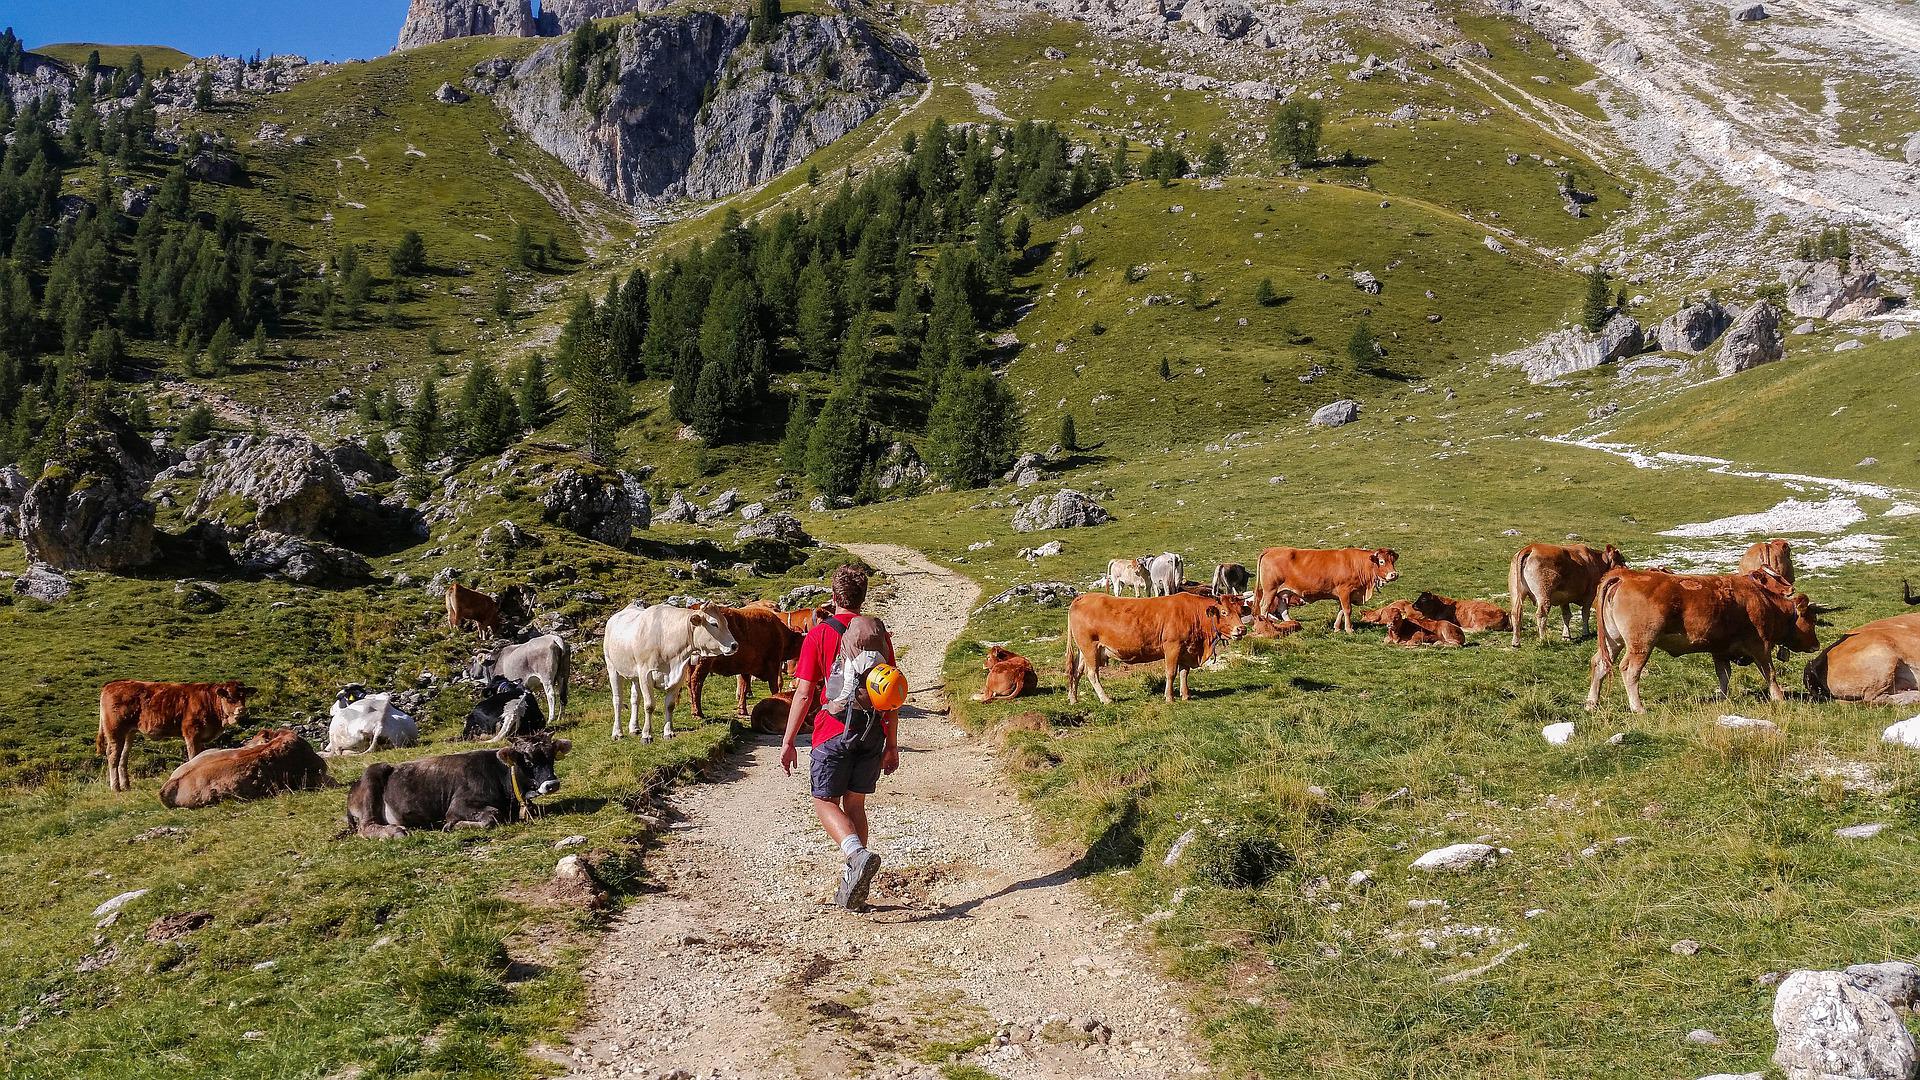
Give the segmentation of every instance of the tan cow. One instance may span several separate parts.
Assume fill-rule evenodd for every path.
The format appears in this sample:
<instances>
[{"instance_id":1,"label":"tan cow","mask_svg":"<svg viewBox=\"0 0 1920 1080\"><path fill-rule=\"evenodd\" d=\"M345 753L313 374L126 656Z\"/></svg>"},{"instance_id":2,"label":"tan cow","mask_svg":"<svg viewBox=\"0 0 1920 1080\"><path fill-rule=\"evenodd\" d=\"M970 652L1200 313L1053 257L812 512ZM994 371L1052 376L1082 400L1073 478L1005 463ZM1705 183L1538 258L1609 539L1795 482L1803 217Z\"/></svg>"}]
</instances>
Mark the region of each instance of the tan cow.
<instances>
[{"instance_id":1,"label":"tan cow","mask_svg":"<svg viewBox=\"0 0 1920 1080\"><path fill-rule=\"evenodd\" d=\"M1816 698L1888 704L1920 705L1920 614L1904 614L1870 622L1845 634L1808 663L1802 676L1806 687Z\"/></svg>"},{"instance_id":2,"label":"tan cow","mask_svg":"<svg viewBox=\"0 0 1920 1080\"><path fill-rule=\"evenodd\" d=\"M1104 658L1110 656L1124 663L1165 662L1165 698L1171 703L1178 682L1182 699L1188 699L1187 672L1209 660L1224 643L1242 635L1241 605L1232 598L1213 598L1185 592L1163 597L1127 598L1088 593L1076 598L1069 607L1065 664L1069 703L1077 704L1079 682L1083 671L1090 679L1096 696L1104 704L1111 704L1099 677Z\"/></svg>"},{"instance_id":3,"label":"tan cow","mask_svg":"<svg viewBox=\"0 0 1920 1080\"><path fill-rule=\"evenodd\" d=\"M1422 592L1413 602L1413 609L1424 618L1456 624L1464 632L1506 631L1510 626L1508 612L1496 604L1478 600L1453 598L1430 592Z\"/></svg>"},{"instance_id":4,"label":"tan cow","mask_svg":"<svg viewBox=\"0 0 1920 1080\"><path fill-rule=\"evenodd\" d=\"M738 647L724 620L712 612L662 605L648 607L636 601L609 618L602 644L613 702L612 738L620 738L620 681L627 680L628 706L627 735L639 734L643 743L652 741L651 721L655 691L661 691L664 717L663 737L672 738L672 710L694 663L704 657L730 656Z\"/></svg>"},{"instance_id":5,"label":"tan cow","mask_svg":"<svg viewBox=\"0 0 1920 1080\"><path fill-rule=\"evenodd\" d=\"M102 686L96 751L107 758L110 786L114 791L129 790L131 784L126 762L132 735L136 730L150 738L182 737L190 760L224 728L243 722L249 690L236 680L217 683L172 683L117 679Z\"/></svg>"},{"instance_id":6,"label":"tan cow","mask_svg":"<svg viewBox=\"0 0 1920 1080\"><path fill-rule=\"evenodd\" d=\"M238 748L203 751L173 771L159 793L162 804L171 808L201 809L224 799L247 800L269 797L287 791L318 789L333 785L325 761L315 749L290 728L258 732Z\"/></svg>"},{"instance_id":7,"label":"tan cow","mask_svg":"<svg viewBox=\"0 0 1920 1080\"><path fill-rule=\"evenodd\" d=\"M1258 582L1255 615L1260 618L1272 613L1275 599L1280 590L1292 590L1305 602L1332 599L1340 604L1332 628L1353 633L1352 607L1355 601L1366 602L1381 587L1398 579L1396 552L1389 548L1303 549L1275 547L1263 550L1258 561Z\"/></svg>"},{"instance_id":8,"label":"tan cow","mask_svg":"<svg viewBox=\"0 0 1920 1080\"><path fill-rule=\"evenodd\" d=\"M1144 560L1137 558L1122 558L1109 560L1105 581L1112 596L1119 596L1123 587L1131 588L1133 597L1140 597L1151 588Z\"/></svg>"},{"instance_id":9,"label":"tan cow","mask_svg":"<svg viewBox=\"0 0 1920 1080\"><path fill-rule=\"evenodd\" d=\"M1654 647L1672 656L1704 652L1713 656L1722 698L1728 696L1731 662L1742 657L1756 664L1774 701L1785 697L1773 673L1775 647L1810 653L1819 647L1809 600L1766 571L1721 575L1680 575L1617 568L1604 576L1596 596L1597 644L1586 708L1597 708L1602 685L1615 666L1615 649L1631 710L1644 713L1638 682Z\"/></svg>"},{"instance_id":10,"label":"tan cow","mask_svg":"<svg viewBox=\"0 0 1920 1080\"><path fill-rule=\"evenodd\" d=\"M1038 676L1030 661L999 645L989 649L984 661L986 677L982 690L973 700L983 702L1013 699L1036 692L1038 688Z\"/></svg>"},{"instance_id":11,"label":"tan cow","mask_svg":"<svg viewBox=\"0 0 1920 1080\"><path fill-rule=\"evenodd\" d=\"M1744 553L1738 565L1738 572L1747 572L1758 569L1767 570L1791 585L1796 580L1792 559L1791 546L1787 540L1777 538L1754 543Z\"/></svg>"},{"instance_id":12,"label":"tan cow","mask_svg":"<svg viewBox=\"0 0 1920 1080\"><path fill-rule=\"evenodd\" d=\"M1602 578L1611 570L1627 566L1625 560L1612 544L1598 550L1589 545L1560 546L1548 544L1530 544L1516 552L1510 563L1509 588L1511 599L1512 643L1517 648L1524 625L1524 602L1530 597L1535 604L1539 641L1546 640L1546 613L1550 607L1560 607L1563 640L1571 641L1571 607L1576 604L1582 608L1582 634L1591 629L1595 593Z\"/></svg>"},{"instance_id":13,"label":"tan cow","mask_svg":"<svg viewBox=\"0 0 1920 1080\"><path fill-rule=\"evenodd\" d=\"M445 593L445 604L450 628L457 631L472 623L478 632L493 635L498 633L500 618L500 605L493 597L455 582L450 582Z\"/></svg>"}]
</instances>

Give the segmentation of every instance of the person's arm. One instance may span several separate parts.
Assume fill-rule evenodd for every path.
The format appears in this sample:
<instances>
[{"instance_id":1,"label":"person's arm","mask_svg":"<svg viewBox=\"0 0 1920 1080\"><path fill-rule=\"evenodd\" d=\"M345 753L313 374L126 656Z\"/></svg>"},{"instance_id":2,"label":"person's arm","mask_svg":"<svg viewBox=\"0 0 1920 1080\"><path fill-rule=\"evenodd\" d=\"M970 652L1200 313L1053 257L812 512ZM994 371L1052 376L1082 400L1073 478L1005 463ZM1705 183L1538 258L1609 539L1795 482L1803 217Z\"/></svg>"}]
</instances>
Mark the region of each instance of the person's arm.
<instances>
[{"instance_id":1,"label":"person's arm","mask_svg":"<svg viewBox=\"0 0 1920 1080\"><path fill-rule=\"evenodd\" d=\"M898 743L899 709L883 714L883 726L886 737L886 744L883 759L883 773L889 775L899 768L899 748Z\"/></svg>"},{"instance_id":2,"label":"person's arm","mask_svg":"<svg viewBox=\"0 0 1920 1080\"><path fill-rule=\"evenodd\" d=\"M798 734L806 719L813 699L814 685L810 680L796 678L789 715L783 736L780 763L787 774L791 775L797 760L796 742Z\"/></svg>"}]
</instances>

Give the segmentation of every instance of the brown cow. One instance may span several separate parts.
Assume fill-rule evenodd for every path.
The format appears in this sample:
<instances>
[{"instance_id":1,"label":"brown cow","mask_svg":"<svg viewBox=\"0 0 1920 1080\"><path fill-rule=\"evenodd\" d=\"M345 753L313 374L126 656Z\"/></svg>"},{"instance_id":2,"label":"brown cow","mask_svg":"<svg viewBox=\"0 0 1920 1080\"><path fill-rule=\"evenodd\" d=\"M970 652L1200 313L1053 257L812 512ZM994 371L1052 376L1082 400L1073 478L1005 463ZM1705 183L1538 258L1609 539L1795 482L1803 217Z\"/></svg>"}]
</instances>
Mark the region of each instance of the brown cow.
<instances>
[{"instance_id":1,"label":"brown cow","mask_svg":"<svg viewBox=\"0 0 1920 1080\"><path fill-rule=\"evenodd\" d=\"M1791 585L1796 580L1789 541L1782 539L1771 539L1750 545L1738 563L1738 572L1743 573L1758 569L1767 570Z\"/></svg>"},{"instance_id":2,"label":"brown cow","mask_svg":"<svg viewBox=\"0 0 1920 1080\"><path fill-rule=\"evenodd\" d=\"M197 755L173 771L159 793L161 802L171 808L204 808L224 799L247 800L263 798L285 791L318 789L333 785L323 758L293 730L289 728L260 731L238 748L209 750Z\"/></svg>"},{"instance_id":3,"label":"brown cow","mask_svg":"<svg viewBox=\"0 0 1920 1080\"><path fill-rule=\"evenodd\" d=\"M131 787L126 761L132 735L137 730L150 738L182 737L190 760L225 727L243 722L249 689L234 680L217 683L170 683L115 679L101 687L96 751L107 758L110 787L117 792Z\"/></svg>"},{"instance_id":4,"label":"brown cow","mask_svg":"<svg viewBox=\"0 0 1920 1080\"><path fill-rule=\"evenodd\" d=\"M1600 550L1587 545L1561 546L1535 543L1522 548L1511 558L1509 580L1513 646L1518 647L1524 623L1524 600L1530 598L1535 602L1539 641L1546 641L1546 610L1559 606L1564 640L1572 641L1571 606L1578 604L1582 610L1582 634L1591 629L1594 599L1601 580L1610 570L1627 566L1623 557L1611 543Z\"/></svg>"},{"instance_id":5,"label":"brown cow","mask_svg":"<svg viewBox=\"0 0 1920 1080\"><path fill-rule=\"evenodd\" d=\"M1271 618L1253 619L1245 635L1254 638L1276 639L1300 632L1304 626L1297 620L1289 619L1282 621L1277 621Z\"/></svg>"},{"instance_id":6,"label":"brown cow","mask_svg":"<svg viewBox=\"0 0 1920 1080\"><path fill-rule=\"evenodd\" d=\"M750 714L749 727L759 734L782 735L789 717L793 691L782 691L762 699L754 704ZM803 723L802 734L811 728L812 714L809 710Z\"/></svg>"},{"instance_id":7,"label":"brown cow","mask_svg":"<svg viewBox=\"0 0 1920 1080\"><path fill-rule=\"evenodd\" d=\"M693 716L704 720L701 695L705 679L711 675L738 676L736 716L749 716L748 702L753 678L767 682L770 694L781 691L783 665L798 657L804 636L793 630L782 612L764 604L751 604L740 608L705 606L702 610L717 616L726 624L738 646L730 655L700 657L691 668L689 687Z\"/></svg>"},{"instance_id":8,"label":"brown cow","mask_svg":"<svg viewBox=\"0 0 1920 1080\"><path fill-rule=\"evenodd\" d=\"M1069 702L1077 705L1079 680L1083 672L1090 678L1095 693L1102 704L1111 704L1098 675L1106 654L1124 663L1143 663L1158 659L1165 661L1165 698L1171 703L1177 681L1182 699L1188 699L1187 672L1210 659L1223 642L1237 638L1244 632L1240 605L1232 598L1212 598L1186 593L1146 598L1116 597L1091 592L1077 597L1069 607L1065 665Z\"/></svg>"},{"instance_id":9,"label":"brown cow","mask_svg":"<svg viewBox=\"0 0 1920 1080\"><path fill-rule=\"evenodd\" d=\"M1806 687L1816 698L1904 705L1920 704L1920 614L1903 614L1868 623L1847 633L1808 663L1802 675Z\"/></svg>"},{"instance_id":10,"label":"brown cow","mask_svg":"<svg viewBox=\"0 0 1920 1080\"><path fill-rule=\"evenodd\" d=\"M1684 575L1617 569L1604 576L1596 597L1597 645L1586 708L1597 708L1603 682L1614 666L1614 648L1622 649L1621 672L1631 710L1644 713L1638 682L1654 647L1672 656L1704 652L1713 656L1722 698L1728 695L1731 664L1740 657L1756 663L1773 700L1784 699L1772 666L1775 647L1804 653L1819 649L1809 600L1766 571L1721 575Z\"/></svg>"},{"instance_id":11,"label":"brown cow","mask_svg":"<svg viewBox=\"0 0 1920 1080\"><path fill-rule=\"evenodd\" d=\"M446 589L445 602L449 626L456 631L464 629L466 623L473 623L477 631L491 635L498 633L500 618L500 606L493 597L455 582L450 582Z\"/></svg>"},{"instance_id":12,"label":"brown cow","mask_svg":"<svg viewBox=\"0 0 1920 1080\"><path fill-rule=\"evenodd\" d=\"M1363 611L1360 616L1361 622L1374 625L1389 626L1396 620L1416 613L1413 601L1403 599L1393 601L1374 609Z\"/></svg>"},{"instance_id":13,"label":"brown cow","mask_svg":"<svg viewBox=\"0 0 1920 1080\"><path fill-rule=\"evenodd\" d=\"M1030 661L1002 647L996 646L989 649L984 661L986 680L982 690L973 700L980 702L1012 699L1036 692L1038 688L1038 676Z\"/></svg>"},{"instance_id":14,"label":"brown cow","mask_svg":"<svg viewBox=\"0 0 1920 1080\"><path fill-rule=\"evenodd\" d=\"M1508 613L1498 605L1484 601L1468 599L1457 599L1430 592L1423 592L1413 602L1413 608L1419 614L1429 619L1453 623L1466 632L1502 631L1510 628Z\"/></svg>"},{"instance_id":15,"label":"brown cow","mask_svg":"<svg viewBox=\"0 0 1920 1080\"><path fill-rule=\"evenodd\" d=\"M1270 614L1277 593L1285 588L1299 594L1302 603L1328 599L1336 600L1341 606L1332 626L1352 634L1352 603L1369 600L1376 590L1397 579L1397 552L1387 548L1368 549L1354 548L1323 550L1274 547L1263 550L1258 561L1258 586L1255 613L1261 617Z\"/></svg>"},{"instance_id":16,"label":"brown cow","mask_svg":"<svg viewBox=\"0 0 1920 1080\"><path fill-rule=\"evenodd\" d=\"M1460 626L1451 621L1427 617L1416 613L1409 613L1395 618L1388 624L1387 643L1406 646L1439 645L1457 647L1465 645L1464 633Z\"/></svg>"}]
</instances>

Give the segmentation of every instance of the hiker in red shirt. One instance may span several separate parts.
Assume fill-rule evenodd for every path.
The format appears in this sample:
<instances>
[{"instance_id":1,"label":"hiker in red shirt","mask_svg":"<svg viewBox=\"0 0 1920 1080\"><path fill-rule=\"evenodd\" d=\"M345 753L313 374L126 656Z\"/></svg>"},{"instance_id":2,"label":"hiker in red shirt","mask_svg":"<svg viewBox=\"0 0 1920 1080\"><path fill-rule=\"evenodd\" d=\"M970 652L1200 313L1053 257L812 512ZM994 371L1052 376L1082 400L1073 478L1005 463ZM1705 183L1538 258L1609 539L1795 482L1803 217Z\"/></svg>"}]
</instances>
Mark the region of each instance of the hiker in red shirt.
<instances>
[{"instance_id":1,"label":"hiker in red shirt","mask_svg":"<svg viewBox=\"0 0 1920 1080\"><path fill-rule=\"evenodd\" d=\"M869 830L865 798L876 790L879 776L898 769L898 710L879 712L868 709L860 683L875 663L894 663L891 643L880 621L859 615L868 587L867 573L858 566L842 566L834 573L831 585L833 616L818 622L805 638L795 671L796 684L782 745L781 766L790 776L797 761L796 738L810 712L813 716L810 783L815 812L824 829L840 847L847 864L834 899L836 906L861 909L881 858L867 848Z\"/></svg>"}]
</instances>

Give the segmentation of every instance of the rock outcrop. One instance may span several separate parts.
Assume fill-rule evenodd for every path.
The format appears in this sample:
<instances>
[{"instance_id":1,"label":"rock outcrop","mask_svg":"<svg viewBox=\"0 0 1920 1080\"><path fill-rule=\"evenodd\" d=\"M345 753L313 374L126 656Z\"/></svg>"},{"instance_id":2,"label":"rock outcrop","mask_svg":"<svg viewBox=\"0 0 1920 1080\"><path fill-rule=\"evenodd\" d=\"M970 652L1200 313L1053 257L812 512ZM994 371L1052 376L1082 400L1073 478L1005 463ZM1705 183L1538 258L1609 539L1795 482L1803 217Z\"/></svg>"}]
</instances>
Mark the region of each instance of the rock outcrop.
<instances>
[{"instance_id":1,"label":"rock outcrop","mask_svg":"<svg viewBox=\"0 0 1920 1080\"><path fill-rule=\"evenodd\" d=\"M1909 1080L1917 1062L1914 1040L1889 1003L1875 994L1857 987L1846 973L1829 971L1794 971L1780 984L1771 1015L1779 1040L1772 1059L1791 1080Z\"/></svg>"},{"instance_id":2,"label":"rock outcrop","mask_svg":"<svg viewBox=\"0 0 1920 1080\"><path fill-rule=\"evenodd\" d=\"M219 518L230 527L256 527L264 530L308 537L322 536L348 502L347 486L331 454L309 439L293 435L239 437L205 455L204 478L187 514L190 519Z\"/></svg>"},{"instance_id":3,"label":"rock outcrop","mask_svg":"<svg viewBox=\"0 0 1920 1080\"><path fill-rule=\"evenodd\" d=\"M1028 532L1055 529L1096 526L1111 520L1111 515L1095 501L1080 492L1070 489L1063 489L1051 496L1038 495L1015 513L1011 523L1016 532Z\"/></svg>"},{"instance_id":4,"label":"rock outcrop","mask_svg":"<svg viewBox=\"0 0 1920 1080\"><path fill-rule=\"evenodd\" d=\"M1785 303L1789 311L1804 318L1831 319L1856 319L1878 314L1886 309L1886 302L1880 295L1881 282L1876 271L1857 258L1846 260L1823 260L1809 264L1795 264L1785 275L1788 285Z\"/></svg>"},{"instance_id":5,"label":"rock outcrop","mask_svg":"<svg viewBox=\"0 0 1920 1080\"><path fill-rule=\"evenodd\" d=\"M557 472L540 498L546 520L586 537L614 547L625 547L634 531L647 529L652 521L651 498L638 478L624 471L565 468Z\"/></svg>"},{"instance_id":6,"label":"rock outcrop","mask_svg":"<svg viewBox=\"0 0 1920 1080\"><path fill-rule=\"evenodd\" d=\"M324 542L287 534L268 531L256 531L248 536L234 554L240 568L252 573L298 584L324 588L339 588L364 584L372 578L372 570L364 559L352 552Z\"/></svg>"},{"instance_id":7,"label":"rock outcrop","mask_svg":"<svg viewBox=\"0 0 1920 1080\"><path fill-rule=\"evenodd\" d=\"M115 417L80 417L70 422L41 476L22 494L16 524L30 561L61 569L126 570L146 565L157 555L154 508L144 495L158 464L150 447L140 435Z\"/></svg>"},{"instance_id":8,"label":"rock outcrop","mask_svg":"<svg viewBox=\"0 0 1920 1080\"><path fill-rule=\"evenodd\" d=\"M397 50L409 49L466 36L499 36L524 37L539 36L541 28L532 11L530 0L412 0L396 46Z\"/></svg>"},{"instance_id":9,"label":"rock outcrop","mask_svg":"<svg viewBox=\"0 0 1920 1080\"><path fill-rule=\"evenodd\" d=\"M1733 374L1781 359L1784 355L1784 338L1779 309L1769 302L1763 301L1754 304L1739 316L1727 332L1716 356L1716 367L1721 375Z\"/></svg>"},{"instance_id":10,"label":"rock outcrop","mask_svg":"<svg viewBox=\"0 0 1920 1080\"><path fill-rule=\"evenodd\" d=\"M1605 360L1598 341L1580 327L1569 327L1550 334L1535 344L1496 358L1494 362L1521 367L1531 383L1542 383L1600 366Z\"/></svg>"},{"instance_id":11,"label":"rock outcrop","mask_svg":"<svg viewBox=\"0 0 1920 1080\"><path fill-rule=\"evenodd\" d=\"M792 15L782 19L777 36L763 44L748 41L749 20L742 14L691 13L642 17L609 30L590 70L610 73L603 83L596 75L580 93L568 95L560 77L573 49L570 39L541 46L502 80L481 80L520 131L594 186L630 204L646 204L671 198L722 198L766 181L863 123L895 95L924 81L912 43L857 17Z\"/></svg>"},{"instance_id":12,"label":"rock outcrop","mask_svg":"<svg viewBox=\"0 0 1920 1080\"><path fill-rule=\"evenodd\" d=\"M805 531L798 519L792 514L783 511L762 514L749 521L736 532L736 538L742 540L765 539L795 546L811 546L817 541Z\"/></svg>"},{"instance_id":13,"label":"rock outcrop","mask_svg":"<svg viewBox=\"0 0 1920 1080\"><path fill-rule=\"evenodd\" d=\"M1597 343L1603 363L1610 363L1636 355L1645 350L1645 333L1639 322L1631 316L1621 313L1612 316L1604 325L1599 333Z\"/></svg>"},{"instance_id":14,"label":"rock outcrop","mask_svg":"<svg viewBox=\"0 0 1920 1080\"><path fill-rule=\"evenodd\" d=\"M1712 345L1725 332L1732 321L1732 314L1716 301L1709 299L1687 304L1656 326L1654 333L1654 343L1657 348L1664 351L1698 353Z\"/></svg>"},{"instance_id":15,"label":"rock outcrop","mask_svg":"<svg viewBox=\"0 0 1920 1080\"><path fill-rule=\"evenodd\" d=\"M1358 401L1351 399L1339 399L1317 409L1309 421L1310 426L1323 427L1333 427L1342 426L1356 421L1359 417L1361 407Z\"/></svg>"}]
</instances>

